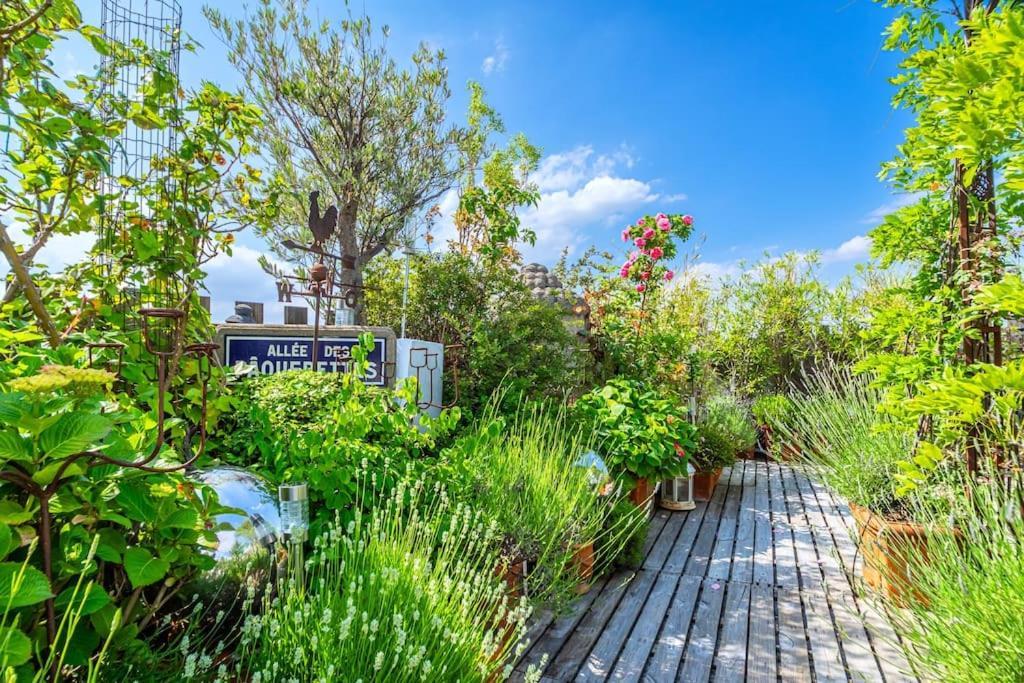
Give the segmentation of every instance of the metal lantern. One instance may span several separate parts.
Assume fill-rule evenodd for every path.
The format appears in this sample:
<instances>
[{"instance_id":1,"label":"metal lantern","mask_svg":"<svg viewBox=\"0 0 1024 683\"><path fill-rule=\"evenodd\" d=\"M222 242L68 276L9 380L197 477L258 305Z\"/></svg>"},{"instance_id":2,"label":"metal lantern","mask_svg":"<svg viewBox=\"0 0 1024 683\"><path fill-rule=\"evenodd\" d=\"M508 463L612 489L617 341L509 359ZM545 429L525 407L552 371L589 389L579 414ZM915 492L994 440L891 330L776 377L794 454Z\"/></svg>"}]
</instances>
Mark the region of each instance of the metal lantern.
<instances>
[{"instance_id":1,"label":"metal lantern","mask_svg":"<svg viewBox=\"0 0 1024 683\"><path fill-rule=\"evenodd\" d=\"M663 482L661 489L660 505L664 508L672 510L691 510L695 508L695 502L693 492L693 477L696 471L692 464L687 463L687 476L668 479Z\"/></svg>"}]
</instances>

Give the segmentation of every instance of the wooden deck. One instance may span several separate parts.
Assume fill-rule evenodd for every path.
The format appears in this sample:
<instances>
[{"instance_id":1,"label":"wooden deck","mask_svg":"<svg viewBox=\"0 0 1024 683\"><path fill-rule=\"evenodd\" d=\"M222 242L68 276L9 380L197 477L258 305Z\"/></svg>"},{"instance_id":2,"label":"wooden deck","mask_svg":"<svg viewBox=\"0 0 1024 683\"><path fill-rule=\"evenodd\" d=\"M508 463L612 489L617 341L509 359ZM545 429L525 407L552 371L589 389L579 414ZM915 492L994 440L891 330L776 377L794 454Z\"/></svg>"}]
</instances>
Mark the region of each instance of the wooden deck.
<instances>
[{"instance_id":1,"label":"wooden deck","mask_svg":"<svg viewBox=\"0 0 1024 683\"><path fill-rule=\"evenodd\" d=\"M553 620L550 615L539 615L529 633L532 644L517 667L515 678L547 657L541 681L598 680L661 682L744 681L913 681L897 637L884 615L856 593L851 573L859 559L850 532L854 526L847 506L799 469L774 463L739 461L722 478L711 501L690 512L657 511L652 522L641 569L622 572L597 582L566 616Z\"/></svg>"}]
</instances>

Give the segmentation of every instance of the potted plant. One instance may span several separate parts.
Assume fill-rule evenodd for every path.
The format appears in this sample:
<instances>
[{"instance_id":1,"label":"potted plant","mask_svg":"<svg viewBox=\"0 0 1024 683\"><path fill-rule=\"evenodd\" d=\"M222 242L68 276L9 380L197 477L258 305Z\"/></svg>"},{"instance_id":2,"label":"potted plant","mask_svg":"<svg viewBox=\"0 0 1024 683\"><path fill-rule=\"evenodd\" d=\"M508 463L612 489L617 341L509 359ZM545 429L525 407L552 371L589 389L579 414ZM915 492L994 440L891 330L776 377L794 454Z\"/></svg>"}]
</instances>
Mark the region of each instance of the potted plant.
<instances>
[{"instance_id":1,"label":"potted plant","mask_svg":"<svg viewBox=\"0 0 1024 683\"><path fill-rule=\"evenodd\" d=\"M630 489L629 499L636 505L653 507L655 483L661 480L686 474L688 454L696 445L694 427L686 421L686 410L675 401L667 399L637 380L613 379L600 388L580 398L576 406L577 412L592 430L599 452L615 476L626 481Z\"/></svg>"},{"instance_id":2,"label":"potted plant","mask_svg":"<svg viewBox=\"0 0 1024 683\"><path fill-rule=\"evenodd\" d=\"M693 476L693 496L695 500L702 501L710 500L724 467L730 465L735 459L735 452L734 443L729 439L727 434L717 423L704 421L698 427L698 434L697 443L693 456L693 464L696 471Z\"/></svg>"}]
</instances>

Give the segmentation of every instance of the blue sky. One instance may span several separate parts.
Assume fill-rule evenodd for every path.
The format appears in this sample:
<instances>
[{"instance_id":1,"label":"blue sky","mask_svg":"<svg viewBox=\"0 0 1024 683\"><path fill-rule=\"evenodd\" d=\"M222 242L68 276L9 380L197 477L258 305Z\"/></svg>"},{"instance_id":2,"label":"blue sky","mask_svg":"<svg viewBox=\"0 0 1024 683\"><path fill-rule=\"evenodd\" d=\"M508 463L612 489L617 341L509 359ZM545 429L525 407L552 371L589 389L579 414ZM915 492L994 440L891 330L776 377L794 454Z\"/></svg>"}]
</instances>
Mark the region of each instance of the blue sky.
<instances>
[{"instance_id":1,"label":"blue sky","mask_svg":"<svg viewBox=\"0 0 1024 683\"><path fill-rule=\"evenodd\" d=\"M622 250L617 238L623 224L639 214L658 211L691 213L695 218L705 270L712 273L734 272L738 261L789 250L822 250L826 275L834 279L867 257L866 230L902 200L875 178L881 162L891 157L909 120L891 109L888 79L896 70L896 57L881 51L881 33L892 13L868 0L796 0L786 3L681 0L677 2L485 2L366 0L360 4L376 23L391 26L389 44L394 57L404 62L420 40L447 51L452 89L451 116L461 120L466 103L465 82L479 79L511 132L524 132L545 154L537 179L543 193L539 207L524 212L524 220L538 231L540 243L525 256L551 265L566 244L577 254L589 245ZM225 316L235 298L275 299L272 282L254 284L254 257L263 247L257 238L244 237L234 258L211 267L209 284L216 302L215 319ZM181 0L185 8L184 29L204 46L182 60L182 76L189 85L208 78L230 88L239 80L201 14L198 0ZM69 43L56 55L62 69L85 68L79 46ZM311 0L311 6L323 19L341 16L340 1ZM217 2L224 14L240 16L242 2Z\"/></svg>"}]
</instances>

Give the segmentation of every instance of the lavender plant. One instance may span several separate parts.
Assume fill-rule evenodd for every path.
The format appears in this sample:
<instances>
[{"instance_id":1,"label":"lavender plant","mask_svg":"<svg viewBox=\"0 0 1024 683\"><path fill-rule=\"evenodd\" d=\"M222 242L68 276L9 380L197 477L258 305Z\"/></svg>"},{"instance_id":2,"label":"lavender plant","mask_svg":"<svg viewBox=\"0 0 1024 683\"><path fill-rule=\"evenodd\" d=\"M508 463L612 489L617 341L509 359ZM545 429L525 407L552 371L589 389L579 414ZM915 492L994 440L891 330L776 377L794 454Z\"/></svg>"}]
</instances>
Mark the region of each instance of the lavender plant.
<instances>
[{"instance_id":1,"label":"lavender plant","mask_svg":"<svg viewBox=\"0 0 1024 683\"><path fill-rule=\"evenodd\" d=\"M377 505L357 506L355 519L344 530L339 521L315 541L312 555L305 564L304 578L295 571L263 605L262 614L246 619L238 652L238 674L254 683L272 681L386 680L395 682L429 680L489 681L510 676L514 658L526 645L521 642L529 612L526 602L509 597L506 586L495 575L500 561L494 543L497 530L482 515L450 499L442 486L404 480L384 499L375 485L375 475L364 476L359 494Z\"/></svg>"}]
</instances>

